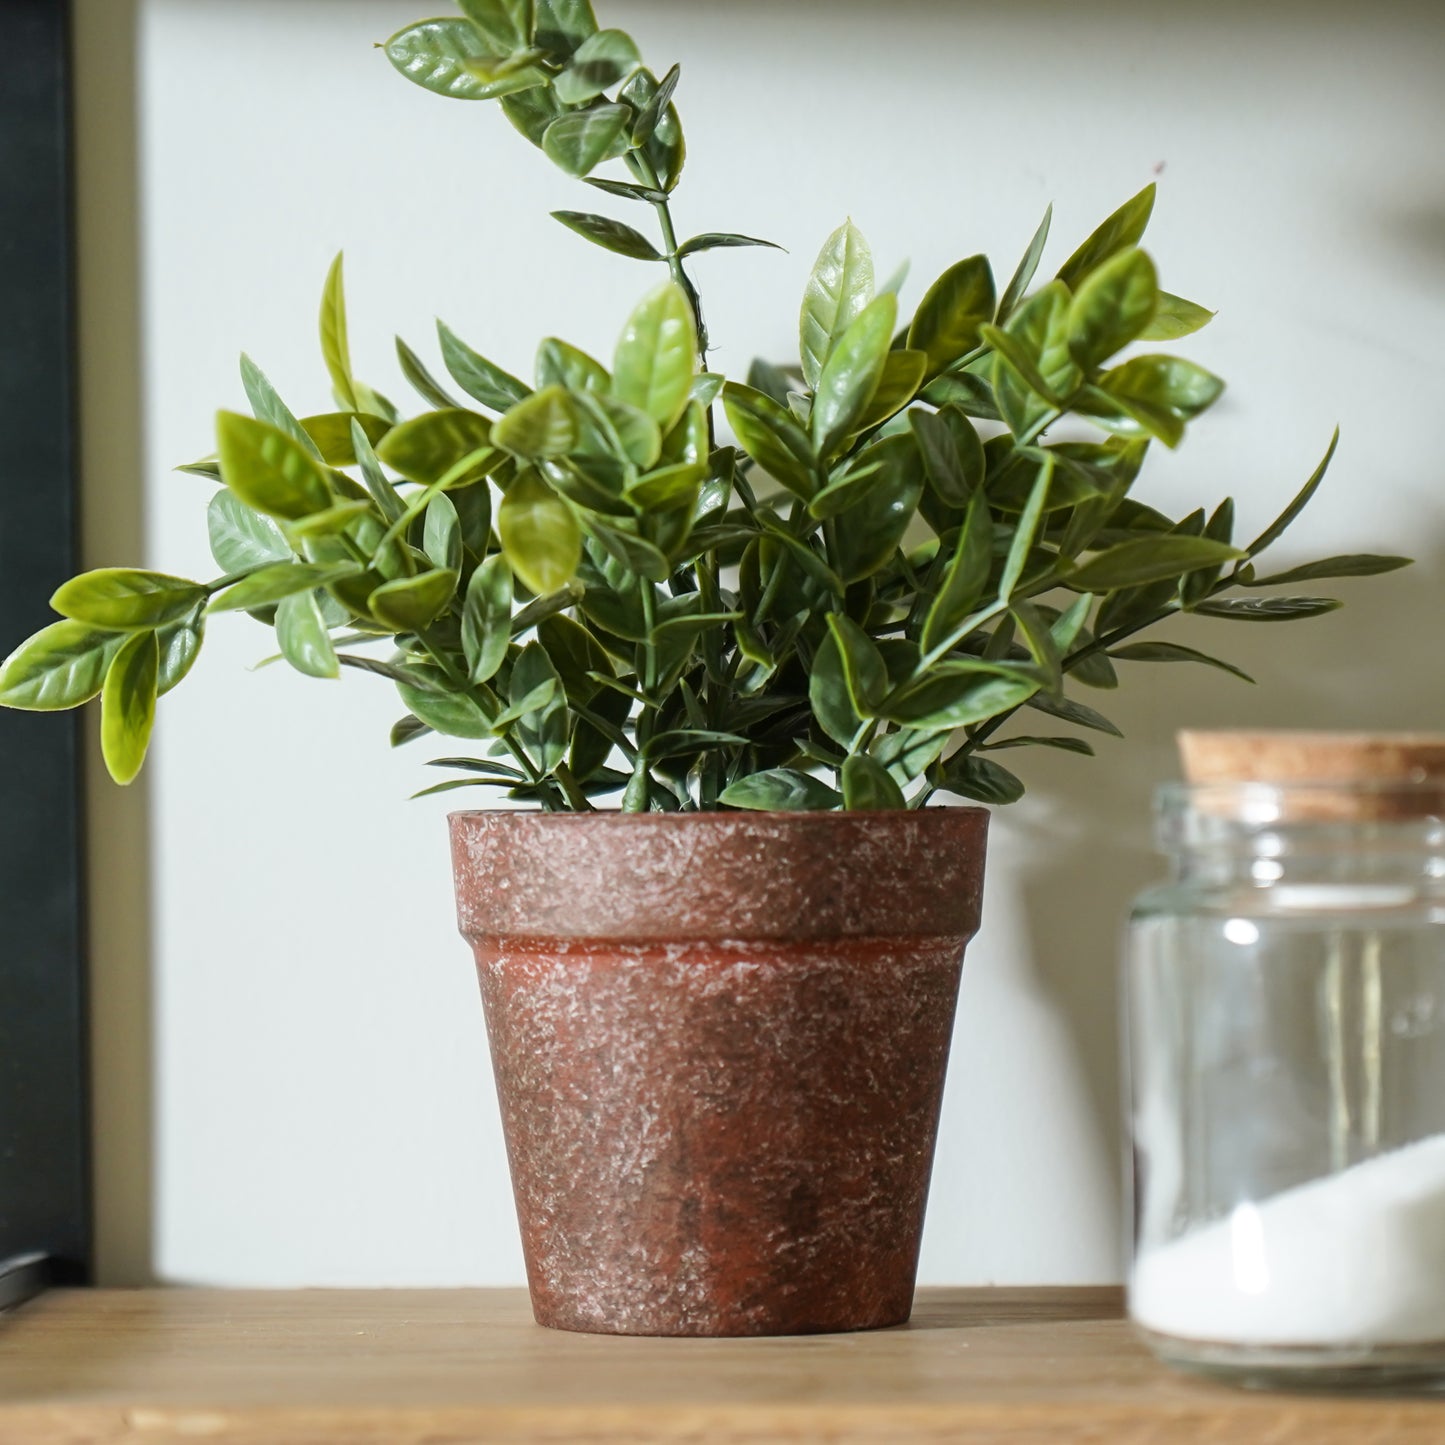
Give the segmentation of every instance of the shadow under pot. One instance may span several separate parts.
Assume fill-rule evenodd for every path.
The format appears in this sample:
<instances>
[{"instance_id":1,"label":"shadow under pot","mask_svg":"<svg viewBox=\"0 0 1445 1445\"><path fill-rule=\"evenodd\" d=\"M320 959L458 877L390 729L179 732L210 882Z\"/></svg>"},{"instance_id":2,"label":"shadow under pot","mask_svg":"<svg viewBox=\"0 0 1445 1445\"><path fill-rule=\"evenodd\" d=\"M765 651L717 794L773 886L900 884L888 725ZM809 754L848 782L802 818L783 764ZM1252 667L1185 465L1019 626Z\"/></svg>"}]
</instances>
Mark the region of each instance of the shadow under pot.
<instances>
[{"instance_id":1,"label":"shadow under pot","mask_svg":"<svg viewBox=\"0 0 1445 1445\"><path fill-rule=\"evenodd\" d=\"M978 926L988 812L966 807L871 813L634 815L471 812L450 817L460 927L476 956L534 1313L544 1326L602 1333L711 1336L849 1331L898 1325L909 1317L964 947Z\"/></svg>"}]
</instances>

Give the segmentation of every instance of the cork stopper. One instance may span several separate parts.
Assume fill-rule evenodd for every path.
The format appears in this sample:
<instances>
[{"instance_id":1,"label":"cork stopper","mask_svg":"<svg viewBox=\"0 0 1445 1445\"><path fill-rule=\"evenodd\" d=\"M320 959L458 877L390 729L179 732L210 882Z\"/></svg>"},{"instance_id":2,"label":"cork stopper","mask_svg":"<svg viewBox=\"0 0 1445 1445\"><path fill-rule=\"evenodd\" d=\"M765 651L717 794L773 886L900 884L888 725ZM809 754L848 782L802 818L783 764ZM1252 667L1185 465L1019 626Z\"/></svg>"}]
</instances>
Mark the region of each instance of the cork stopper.
<instances>
[{"instance_id":1,"label":"cork stopper","mask_svg":"<svg viewBox=\"0 0 1445 1445\"><path fill-rule=\"evenodd\" d=\"M1192 785L1205 788L1255 784L1286 790L1287 816L1303 820L1340 821L1403 818L1440 814L1445 798L1445 734L1340 732L1277 730L1182 731L1178 737L1185 778Z\"/></svg>"}]
</instances>

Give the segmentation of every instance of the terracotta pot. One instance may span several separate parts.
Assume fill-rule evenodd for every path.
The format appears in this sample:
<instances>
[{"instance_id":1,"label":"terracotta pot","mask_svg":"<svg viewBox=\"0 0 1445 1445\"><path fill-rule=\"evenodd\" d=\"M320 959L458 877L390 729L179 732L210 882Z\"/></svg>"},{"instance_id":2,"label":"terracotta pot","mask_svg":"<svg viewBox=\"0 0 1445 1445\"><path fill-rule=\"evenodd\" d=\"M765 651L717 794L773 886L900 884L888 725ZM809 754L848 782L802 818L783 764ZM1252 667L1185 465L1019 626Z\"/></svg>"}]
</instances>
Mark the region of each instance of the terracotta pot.
<instances>
[{"instance_id":1,"label":"terracotta pot","mask_svg":"<svg viewBox=\"0 0 1445 1445\"><path fill-rule=\"evenodd\" d=\"M460 926L476 955L535 1316L540 1324L569 1330L652 1335L752 1335L854 1330L896 1325L908 1319L964 945L977 929L988 813L975 807L907 812L811 814L561 815L515 812L457 813L450 818Z\"/></svg>"}]
</instances>

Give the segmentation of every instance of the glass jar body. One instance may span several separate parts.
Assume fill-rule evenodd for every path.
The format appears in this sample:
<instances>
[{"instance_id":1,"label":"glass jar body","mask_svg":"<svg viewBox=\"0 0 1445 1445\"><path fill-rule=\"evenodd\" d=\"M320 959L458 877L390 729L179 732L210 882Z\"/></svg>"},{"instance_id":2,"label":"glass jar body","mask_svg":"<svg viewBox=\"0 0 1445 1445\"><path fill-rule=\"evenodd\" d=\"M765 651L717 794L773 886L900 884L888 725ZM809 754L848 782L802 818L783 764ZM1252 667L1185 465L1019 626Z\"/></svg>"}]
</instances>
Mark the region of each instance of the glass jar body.
<instances>
[{"instance_id":1,"label":"glass jar body","mask_svg":"<svg viewBox=\"0 0 1445 1445\"><path fill-rule=\"evenodd\" d=\"M1253 787L1245 791L1175 790L1163 805L1163 829L1176 876L1139 899L1131 918L1126 979L1135 1193L1135 1248L1130 1280L1130 1313L1155 1351L1172 1363L1258 1382L1371 1383L1396 1379L1445 1379L1445 832L1436 816L1370 804L1331 808L1310 797Z\"/></svg>"}]
</instances>

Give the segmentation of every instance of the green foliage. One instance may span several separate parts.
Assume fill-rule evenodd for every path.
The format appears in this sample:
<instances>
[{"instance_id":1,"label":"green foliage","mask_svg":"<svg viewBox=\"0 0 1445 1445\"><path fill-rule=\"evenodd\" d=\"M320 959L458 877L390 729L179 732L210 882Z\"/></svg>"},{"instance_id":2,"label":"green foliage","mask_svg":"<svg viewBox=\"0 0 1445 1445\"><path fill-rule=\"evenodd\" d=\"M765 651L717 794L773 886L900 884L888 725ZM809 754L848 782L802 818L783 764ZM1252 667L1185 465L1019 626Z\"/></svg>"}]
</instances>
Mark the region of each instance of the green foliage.
<instances>
[{"instance_id":1,"label":"green foliage","mask_svg":"<svg viewBox=\"0 0 1445 1445\"><path fill-rule=\"evenodd\" d=\"M1263 572L1257 562L1314 496L1335 450L1253 544L1237 545L1232 501L1174 520L1131 495L1152 442L1177 447L1225 384L1188 359L1148 349L1195 333L1213 313L1163 289L1143 241L1155 198L1150 185L1093 231L1047 283L1035 285L1053 223L1048 211L999 297L992 263L976 254L947 267L908 316L898 309L904 270L879 286L867 240L849 220L828 236L802 289L797 362L755 362L742 383L707 368L709 344L691 265L706 251L774 244L732 231L678 238L671 207L686 161L676 65L657 78L627 34L599 27L588 0L460 0L460 14L408 25L383 47L401 75L444 98L498 101L512 127L563 171L650 220L651 230L585 209L552 212L588 243L668 272L623 322L610 368L558 337L541 342L529 385L438 323L440 369L398 340L400 370L427 408L408 420L353 372L340 256L324 280L319 359L333 399L300 419L246 356L240 374L252 414L219 413L215 455L181 468L219 484L206 518L219 576L207 583L124 567L84 573L55 592L56 621L23 643L0 667L0 706L55 711L101 696L103 756L115 779L128 783L143 763L157 698L184 680L201 650L209 616L244 611L275 630L281 658L308 677L364 672L395 687L407 712L391 731L393 746L432 734L479 743L489 756L433 759L461 774L423 792L486 787L550 810L585 810L610 797L627 810L905 808L943 792L988 803L1013 802L1024 784L993 755L1032 745L1090 755L1085 738L1008 724L1036 714L1106 736L1119 729L1068 689L1113 687L1138 664L1189 662L1247 675L1198 649L1137 635L1178 613L1259 622L1311 617L1339 605L1327 597L1260 595L1254 589L1391 571L1407 559L1350 554Z\"/></svg>"}]
</instances>

